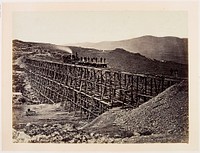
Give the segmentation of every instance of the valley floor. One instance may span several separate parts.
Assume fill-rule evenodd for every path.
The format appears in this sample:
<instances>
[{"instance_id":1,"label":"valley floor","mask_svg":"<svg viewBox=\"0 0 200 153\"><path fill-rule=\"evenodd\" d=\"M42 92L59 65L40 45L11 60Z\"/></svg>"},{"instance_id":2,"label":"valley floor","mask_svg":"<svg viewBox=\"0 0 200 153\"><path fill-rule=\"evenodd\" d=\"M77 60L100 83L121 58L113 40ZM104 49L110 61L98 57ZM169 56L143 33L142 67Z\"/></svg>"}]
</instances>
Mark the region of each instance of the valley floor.
<instances>
[{"instance_id":1,"label":"valley floor","mask_svg":"<svg viewBox=\"0 0 200 153\"><path fill-rule=\"evenodd\" d=\"M42 104L38 105L21 105L13 107L13 142L16 143L145 143L151 142L153 143L157 142L161 143L170 142L176 142L177 137L167 134L161 134L141 135L138 133L133 133L135 132L120 129L118 126L114 125L108 127L109 130L105 131L103 127L99 132L94 130L90 131L85 130L82 128L90 122L86 118L82 119L74 112L69 113L60 109L59 104L54 105L48 104ZM26 116L25 112L28 108L37 112L37 116ZM102 120L102 124L104 124L104 120ZM120 109L116 111L121 111Z\"/></svg>"},{"instance_id":2,"label":"valley floor","mask_svg":"<svg viewBox=\"0 0 200 153\"><path fill-rule=\"evenodd\" d=\"M91 121L86 118L81 118L79 112L68 112L60 107L60 103L56 104L21 105L13 105L13 142L44 143L188 143L188 97L187 82L181 82L180 84L176 84L135 109L128 109L114 108L104 113L92 121ZM36 115L30 116L26 116L27 109L36 111Z\"/></svg>"}]
</instances>

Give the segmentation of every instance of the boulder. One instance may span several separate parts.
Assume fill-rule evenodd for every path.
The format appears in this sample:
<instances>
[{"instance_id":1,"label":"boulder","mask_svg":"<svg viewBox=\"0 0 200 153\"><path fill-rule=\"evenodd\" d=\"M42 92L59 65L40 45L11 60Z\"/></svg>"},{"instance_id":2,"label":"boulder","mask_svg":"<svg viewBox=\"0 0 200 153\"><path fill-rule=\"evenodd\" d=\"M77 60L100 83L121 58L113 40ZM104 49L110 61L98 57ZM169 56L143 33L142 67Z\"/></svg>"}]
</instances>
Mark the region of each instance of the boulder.
<instances>
[{"instance_id":1,"label":"boulder","mask_svg":"<svg viewBox=\"0 0 200 153\"><path fill-rule=\"evenodd\" d=\"M31 137L23 132L17 132L15 139L12 141L15 143L26 143L30 142Z\"/></svg>"},{"instance_id":2,"label":"boulder","mask_svg":"<svg viewBox=\"0 0 200 153\"><path fill-rule=\"evenodd\" d=\"M43 126L44 128L48 127L48 124L44 124Z\"/></svg>"},{"instance_id":3,"label":"boulder","mask_svg":"<svg viewBox=\"0 0 200 153\"><path fill-rule=\"evenodd\" d=\"M61 129L62 127L62 125L60 124L53 124L53 127L57 129Z\"/></svg>"}]
</instances>

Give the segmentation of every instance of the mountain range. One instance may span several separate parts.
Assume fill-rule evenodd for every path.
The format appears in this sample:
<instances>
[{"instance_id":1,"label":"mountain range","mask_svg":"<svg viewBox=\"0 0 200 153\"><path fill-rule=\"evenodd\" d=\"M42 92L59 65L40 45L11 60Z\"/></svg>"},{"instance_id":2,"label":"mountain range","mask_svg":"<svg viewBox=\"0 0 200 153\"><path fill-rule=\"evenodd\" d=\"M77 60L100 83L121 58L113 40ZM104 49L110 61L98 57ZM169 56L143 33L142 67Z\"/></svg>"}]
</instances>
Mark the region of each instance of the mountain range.
<instances>
[{"instance_id":1,"label":"mountain range","mask_svg":"<svg viewBox=\"0 0 200 153\"><path fill-rule=\"evenodd\" d=\"M143 36L141 37L124 40L118 41L106 41L95 43L91 43L87 42L85 43L69 44L72 46L76 46L89 48L93 48L106 51L109 50L113 50L117 48L122 48L132 53L140 53L140 54L145 56L148 58L154 59L162 61L172 61L178 63L187 64L188 62L188 40L187 38L169 37L158 37L152 36L146 35L148 36Z\"/></svg>"},{"instance_id":2,"label":"mountain range","mask_svg":"<svg viewBox=\"0 0 200 153\"><path fill-rule=\"evenodd\" d=\"M178 70L178 76L183 77L187 77L188 73L188 65L186 64L177 63L172 61L161 61L145 57L139 53L133 53L129 52L124 49L120 48L117 48L113 50L107 51L103 51L95 49L78 47L72 46L68 47L72 50L73 54L78 53L79 57L90 57L90 58L94 57L101 58L99 57L105 58L107 63L110 68L121 71L135 73L147 74L160 75L171 75L170 72L171 69L176 70Z\"/></svg>"},{"instance_id":3,"label":"mountain range","mask_svg":"<svg viewBox=\"0 0 200 153\"><path fill-rule=\"evenodd\" d=\"M178 72L178 76L181 77L187 77L188 75L188 65L168 60L165 61L149 58L139 53L134 53L126 50L122 48L116 48L112 50L107 50L103 51L98 49L90 48L86 48L74 46L63 46L52 44L42 43L26 42L18 40L13 40L13 62L17 64L16 61L20 61L17 59L22 59L22 57L27 56L28 56L40 59L49 60L60 62L63 62L63 55L68 55L72 52L74 55L77 53L79 57L87 57L94 58L92 57L101 58L105 58L109 68L116 70L127 72L136 73L146 74L161 75L170 75L171 77L171 69L179 71Z\"/></svg>"}]
</instances>

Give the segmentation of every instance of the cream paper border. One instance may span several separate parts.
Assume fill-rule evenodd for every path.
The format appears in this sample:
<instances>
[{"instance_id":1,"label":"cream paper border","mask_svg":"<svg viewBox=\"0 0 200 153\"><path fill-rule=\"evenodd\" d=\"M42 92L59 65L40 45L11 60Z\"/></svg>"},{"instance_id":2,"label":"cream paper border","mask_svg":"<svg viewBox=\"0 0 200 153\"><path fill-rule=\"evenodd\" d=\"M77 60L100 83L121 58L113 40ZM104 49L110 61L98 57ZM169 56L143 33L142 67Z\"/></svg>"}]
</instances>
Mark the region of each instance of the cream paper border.
<instances>
[{"instance_id":1,"label":"cream paper border","mask_svg":"<svg viewBox=\"0 0 200 153\"><path fill-rule=\"evenodd\" d=\"M102 2L66 3L3 3L2 7L3 11L2 18L3 16L3 26L2 33L3 31L2 48L3 46L2 55L2 123L2 144L3 150L18 151L26 150L27 151L114 151L122 152L129 151L187 151L185 152L198 150L199 138L199 114L198 110L199 106L198 101L198 74L197 76L198 68L198 24L198 6L197 1L180 1L156 2L152 1L150 2ZM12 13L15 11L68 11L66 10L77 11L89 11L109 11L113 10L118 11L124 10L128 11L135 10L141 11L145 10L176 11L188 11L188 25L189 59L189 144L173 144L169 143L161 144L154 143L154 144L149 143L147 144L34 144L12 143L12 27Z\"/></svg>"}]
</instances>

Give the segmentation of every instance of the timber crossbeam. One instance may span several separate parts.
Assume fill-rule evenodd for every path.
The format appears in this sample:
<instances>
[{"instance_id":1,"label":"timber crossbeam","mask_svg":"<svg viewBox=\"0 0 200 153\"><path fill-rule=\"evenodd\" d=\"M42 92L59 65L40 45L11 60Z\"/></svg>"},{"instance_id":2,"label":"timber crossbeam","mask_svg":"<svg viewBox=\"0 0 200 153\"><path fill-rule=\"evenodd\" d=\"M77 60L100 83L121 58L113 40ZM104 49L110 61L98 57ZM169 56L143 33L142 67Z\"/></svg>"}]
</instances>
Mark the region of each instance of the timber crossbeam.
<instances>
[{"instance_id":1,"label":"timber crossbeam","mask_svg":"<svg viewBox=\"0 0 200 153\"><path fill-rule=\"evenodd\" d=\"M61 63L44 60L35 59L31 58L26 58L25 65L26 63L26 71L32 87L40 96L43 102L56 103L61 102L64 106L79 110L88 116L93 116L95 117L113 107L124 106L132 107L136 107L150 99L174 84L180 82L183 78L173 78L161 76L156 76L140 74L133 74L126 72L113 71L113 70L106 68L101 68L89 67L80 65L72 64Z\"/></svg>"}]
</instances>

